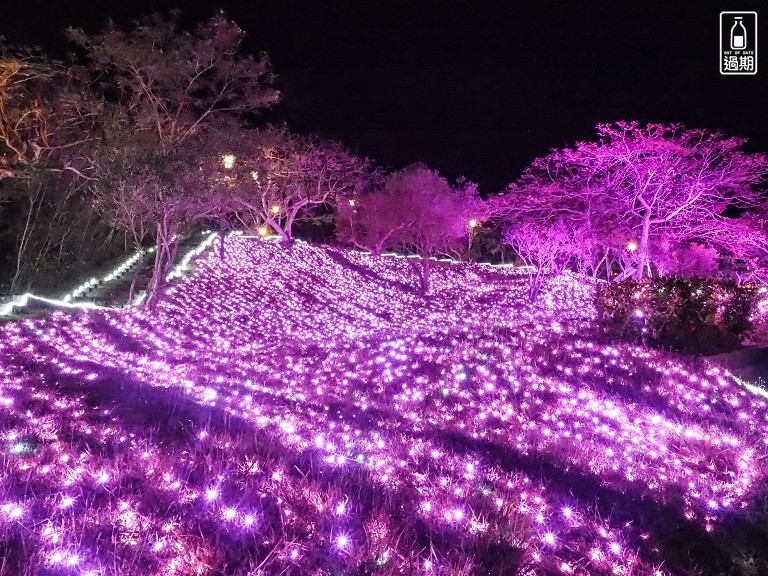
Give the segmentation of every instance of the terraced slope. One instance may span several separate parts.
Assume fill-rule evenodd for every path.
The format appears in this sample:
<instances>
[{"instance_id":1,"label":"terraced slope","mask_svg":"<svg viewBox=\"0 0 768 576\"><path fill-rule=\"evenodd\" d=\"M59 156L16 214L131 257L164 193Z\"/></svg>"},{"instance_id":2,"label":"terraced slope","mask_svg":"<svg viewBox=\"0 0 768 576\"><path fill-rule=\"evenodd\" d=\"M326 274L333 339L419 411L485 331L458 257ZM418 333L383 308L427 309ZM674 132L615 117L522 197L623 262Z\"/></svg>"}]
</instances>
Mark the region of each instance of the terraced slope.
<instances>
[{"instance_id":1,"label":"terraced slope","mask_svg":"<svg viewBox=\"0 0 768 576\"><path fill-rule=\"evenodd\" d=\"M635 346L602 344L588 337L593 318L591 281L566 275L549 281L535 306L527 303L528 276L518 270L449 263L436 268L430 299L418 296L410 261L300 244L288 250L275 243L232 237L225 263L213 252L199 258L193 274L169 287L154 309L55 314L0 327L0 556L0 574L81 574L94 575L207 574L491 575L528 574L650 575L712 573L730 568L726 528L742 520L764 494L768 463L768 405L716 368L696 366Z\"/></svg>"}]
</instances>

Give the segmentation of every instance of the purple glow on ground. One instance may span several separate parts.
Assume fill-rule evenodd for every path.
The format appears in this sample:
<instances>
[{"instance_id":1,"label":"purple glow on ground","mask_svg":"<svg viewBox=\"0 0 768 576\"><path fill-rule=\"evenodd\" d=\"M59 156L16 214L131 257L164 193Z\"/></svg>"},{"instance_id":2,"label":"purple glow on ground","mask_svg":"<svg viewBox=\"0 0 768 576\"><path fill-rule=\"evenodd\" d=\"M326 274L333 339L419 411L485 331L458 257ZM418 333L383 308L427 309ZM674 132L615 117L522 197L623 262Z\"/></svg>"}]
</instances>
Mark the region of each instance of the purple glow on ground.
<instances>
[{"instance_id":1,"label":"purple glow on ground","mask_svg":"<svg viewBox=\"0 0 768 576\"><path fill-rule=\"evenodd\" d=\"M573 477L629 500L639 498L667 507L708 530L717 530L718 518L747 506L766 479L767 402L741 388L717 368L698 369L642 347L601 345L572 335L592 320L591 282L566 275L548 283L535 307L526 303L528 277L515 269L451 264L436 270L429 302L402 286L412 278L409 262L299 244L288 251L276 244L232 237L224 266L213 252L199 258L193 274L168 288L155 311L63 313L0 326L0 436L5 456L0 461L0 545L34 569L44 566L64 574L209 574L228 566L232 573L254 573L260 563L266 574L324 574L333 567L355 567L367 561L412 573L450 574L488 541L520 549L532 575L537 567L570 574L661 575L663 558L653 554L656 535L596 513L589 499L574 498Z\"/></svg>"}]
</instances>

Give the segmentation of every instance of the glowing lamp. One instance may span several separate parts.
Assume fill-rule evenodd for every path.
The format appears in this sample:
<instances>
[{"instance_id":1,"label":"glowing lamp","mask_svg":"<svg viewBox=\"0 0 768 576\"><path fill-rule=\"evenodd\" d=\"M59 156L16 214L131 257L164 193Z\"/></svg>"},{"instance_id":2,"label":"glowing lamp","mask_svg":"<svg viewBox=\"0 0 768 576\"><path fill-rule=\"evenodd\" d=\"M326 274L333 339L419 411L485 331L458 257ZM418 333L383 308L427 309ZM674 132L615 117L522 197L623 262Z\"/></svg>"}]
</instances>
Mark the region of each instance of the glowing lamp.
<instances>
[{"instance_id":1,"label":"glowing lamp","mask_svg":"<svg viewBox=\"0 0 768 576\"><path fill-rule=\"evenodd\" d=\"M263 226L258 228L258 235L263 237L267 235L267 228Z\"/></svg>"},{"instance_id":2,"label":"glowing lamp","mask_svg":"<svg viewBox=\"0 0 768 576\"><path fill-rule=\"evenodd\" d=\"M235 156L232 154L226 154L222 156L222 164L225 169L232 169L234 166L235 160Z\"/></svg>"},{"instance_id":3,"label":"glowing lamp","mask_svg":"<svg viewBox=\"0 0 768 576\"><path fill-rule=\"evenodd\" d=\"M278 214L280 210L280 207L277 205L273 205L270 209L271 213L274 214Z\"/></svg>"},{"instance_id":4,"label":"glowing lamp","mask_svg":"<svg viewBox=\"0 0 768 576\"><path fill-rule=\"evenodd\" d=\"M635 252L638 248L638 244L633 240L627 244L627 250L631 252Z\"/></svg>"},{"instance_id":5,"label":"glowing lamp","mask_svg":"<svg viewBox=\"0 0 768 576\"><path fill-rule=\"evenodd\" d=\"M349 202L349 205L354 207L355 205L355 200L353 199L351 199L347 202Z\"/></svg>"},{"instance_id":6,"label":"glowing lamp","mask_svg":"<svg viewBox=\"0 0 768 576\"><path fill-rule=\"evenodd\" d=\"M479 223L478 220L473 218L469 220L468 226L473 229L477 227Z\"/></svg>"},{"instance_id":7,"label":"glowing lamp","mask_svg":"<svg viewBox=\"0 0 768 576\"><path fill-rule=\"evenodd\" d=\"M344 534L342 534L337 537L336 542L338 548L344 550L349 544L349 537Z\"/></svg>"}]
</instances>

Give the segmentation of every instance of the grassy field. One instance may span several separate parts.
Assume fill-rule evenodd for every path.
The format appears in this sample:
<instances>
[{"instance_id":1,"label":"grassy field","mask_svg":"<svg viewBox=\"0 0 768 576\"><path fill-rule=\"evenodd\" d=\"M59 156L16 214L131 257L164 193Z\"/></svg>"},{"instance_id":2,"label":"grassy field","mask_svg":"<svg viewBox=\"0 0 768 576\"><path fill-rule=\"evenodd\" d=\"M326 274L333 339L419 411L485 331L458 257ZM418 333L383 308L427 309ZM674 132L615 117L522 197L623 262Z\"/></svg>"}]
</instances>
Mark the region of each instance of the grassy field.
<instances>
[{"instance_id":1,"label":"grassy field","mask_svg":"<svg viewBox=\"0 0 768 576\"><path fill-rule=\"evenodd\" d=\"M529 277L518 269L442 263L435 268L430 298L419 296L411 260L301 244L288 249L276 243L232 237L223 263L215 250L200 256L191 274L169 286L154 308L60 313L0 324L0 574L4 575L452 575L768 575L768 404L715 366L602 339L594 333L593 282L570 275L549 279L535 305L527 303Z\"/></svg>"}]
</instances>

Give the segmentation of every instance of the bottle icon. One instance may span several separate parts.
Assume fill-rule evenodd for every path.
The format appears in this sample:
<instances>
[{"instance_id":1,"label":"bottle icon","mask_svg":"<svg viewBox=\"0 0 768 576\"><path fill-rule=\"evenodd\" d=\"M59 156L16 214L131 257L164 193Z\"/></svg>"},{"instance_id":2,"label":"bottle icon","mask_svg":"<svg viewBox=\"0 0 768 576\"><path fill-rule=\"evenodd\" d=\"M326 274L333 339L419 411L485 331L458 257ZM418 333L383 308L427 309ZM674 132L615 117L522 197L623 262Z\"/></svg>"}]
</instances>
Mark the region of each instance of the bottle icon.
<instances>
[{"instance_id":1,"label":"bottle icon","mask_svg":"<svg viewBox=\"0 0 768 576\"><path fill-rule=\"evenodd\" d=\"M735 21L730 33L730 39L731 49L744 49L746 46L746 30L741 22L742 18L736 16Z\"/></svg>"}]
</instances>

